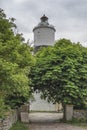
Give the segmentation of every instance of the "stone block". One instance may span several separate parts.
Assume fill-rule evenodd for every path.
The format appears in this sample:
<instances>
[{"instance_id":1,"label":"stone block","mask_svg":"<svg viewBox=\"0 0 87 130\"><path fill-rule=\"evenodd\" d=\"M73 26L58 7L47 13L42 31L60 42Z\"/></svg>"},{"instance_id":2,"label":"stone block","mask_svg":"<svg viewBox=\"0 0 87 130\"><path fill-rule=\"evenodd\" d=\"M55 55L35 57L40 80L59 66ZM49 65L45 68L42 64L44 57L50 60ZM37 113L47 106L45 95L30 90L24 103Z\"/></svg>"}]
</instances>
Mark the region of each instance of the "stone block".
<instances>
[{"instance_id":1,"label":"stone block","mask_svg":"<svg viewBox=\"0 0 87 130\"><path fill-rule=\"evenodd\" d=\"M73 105L66 105L65 112L65 116L67 117L65 117L67 121L72 120L73 116Z\"/></svg>"},{"instance_id":2,"label":"stone block","mask_svg":"<svg viewBox=\"0 0 87 130\"><path fill-rule=\"evenodd\" d=\"M21 106L20 109L21 112L29 112L29 104L25 104Z\"/></svg>"},{"instance_id":3,"label":"stone block","mask_svg":"<svg viewBox=\"0 0 87 130\"><path fill-rule=\"evenodd\" d=\"M27 112L21 112L21 122L28 123L29 123L29 113Z\"/></svg>"}]
</instances>

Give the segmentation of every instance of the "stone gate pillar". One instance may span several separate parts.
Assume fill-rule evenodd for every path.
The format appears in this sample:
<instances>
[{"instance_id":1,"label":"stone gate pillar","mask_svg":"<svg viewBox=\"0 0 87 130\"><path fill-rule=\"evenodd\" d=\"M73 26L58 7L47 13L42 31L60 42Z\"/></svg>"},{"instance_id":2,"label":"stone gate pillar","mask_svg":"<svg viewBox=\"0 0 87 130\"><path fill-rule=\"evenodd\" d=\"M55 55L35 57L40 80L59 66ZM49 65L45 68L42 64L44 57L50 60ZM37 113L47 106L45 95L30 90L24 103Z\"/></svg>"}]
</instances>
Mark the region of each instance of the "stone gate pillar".
<instances>
[{"instance_id":1,"label":"stone gate pillar","mask_svg":"<svg viewBox=\"0 0 87 130\"><path fill-rule=\"evenodd\" d=\"M73 116L73 105L66 105L65 108L65 118L67 121L72 120Z\"/></svg>"},{"instance_id":2,"label":"stone gate pillar","mask_svg":"<svg viewBox=\"0 0 87 130\"><path fill-rule=\"evenodd\" d=\"M25 104L21 106L20 111L21 122L29 123L29 104Z\"/></svg>"}]
</instances>

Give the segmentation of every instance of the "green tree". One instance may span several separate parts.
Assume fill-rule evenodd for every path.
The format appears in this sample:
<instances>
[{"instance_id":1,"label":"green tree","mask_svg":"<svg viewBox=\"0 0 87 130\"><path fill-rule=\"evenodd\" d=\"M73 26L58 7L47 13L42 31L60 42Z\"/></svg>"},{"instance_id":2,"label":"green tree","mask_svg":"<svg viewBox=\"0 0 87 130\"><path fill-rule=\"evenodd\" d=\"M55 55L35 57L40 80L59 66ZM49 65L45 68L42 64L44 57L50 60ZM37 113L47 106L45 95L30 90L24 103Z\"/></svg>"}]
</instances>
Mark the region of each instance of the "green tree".
<instances>
[{"instance_id":1,"label":"green tree","mask_svg":"<svg viewBox=\"0 0 87 130\"><path fill-rule=\"evenodd\" d=\"M73 43L69 40L64 39L60 39L60 40L56 42L56 44L52 47L43 48L37 52L36 57L36 63L31 70L30 77L31 75L31 84L34 90L38 90L37 89L42 92L42 97L46 99L48 99L48 101L52 101L54 103L62 103L63 107L64 106L67 104L71 104L75 105L78 104L78 105L85 101L86 104L87 96L87 48L83 47L78 43L77 44Z\"/></svg>"},{"instance_id":2,"label":"green tree","mask_svg":"<svg viewBox=\"0 0 87 130\"><path fill-rule=\"evenodd\" d=\"M30 89L29 84L30 80L28 77L29 72L31 67L34 62L34 59L32 55L31 56L30 48L27 43L23 43L24 39L22 36L22 34L14 34L16 33L12 30L16 29L16 26L14 22L14 18L7 19L6 15L2 9L0 9L0 94L1 92L0 96L3 100L5 104L9 105L12 107L20 106L20 105L29 100L30 94Z\"/></svg>"}]
</instances>

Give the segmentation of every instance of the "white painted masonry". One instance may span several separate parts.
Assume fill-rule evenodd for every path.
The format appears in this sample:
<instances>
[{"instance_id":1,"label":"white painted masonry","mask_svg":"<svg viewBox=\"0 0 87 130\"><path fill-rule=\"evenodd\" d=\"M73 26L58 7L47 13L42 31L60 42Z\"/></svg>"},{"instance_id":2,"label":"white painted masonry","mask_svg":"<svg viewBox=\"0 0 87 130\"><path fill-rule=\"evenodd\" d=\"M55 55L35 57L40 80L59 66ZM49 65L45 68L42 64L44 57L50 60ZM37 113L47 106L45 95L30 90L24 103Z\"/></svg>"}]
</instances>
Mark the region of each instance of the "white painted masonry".
<instances>
[{"instance_id":1,"label":"white painted masonry","mask_svg":"<svg viewBox=\"0 0 87 130\"><path fill-rule=\"evenodd\" d=\"M35 100L33 101L31 101L30 106L30 111L57 111L56 105L51 104L53 103L48 103L47 101L40 98L40 93L34 93Z\"/></svg>"},{"instance_id":2,"label":"white painted masonry","mask_svg":"<svg viewBox=\"0 0 87 130\"><path fill-rule=\"evenodd\" d=\"M44 27L45 28L39 27L38 28L34 30L34 45L37 46L45 45L49 46L49 45L53 46L54 42L54 30L50 28ZM43 39L43 40L42 41L42 39Z\"/></svg>"},{"instance_id":3,"label":"white painted masonry","mask_svg":"<svg viewBox=\"0 0 87 130\"><path fill-rule=\"evenodd\" d=\"M55 31L56 31L53 25L51 25L48 23L48 19L44 14L41 18L41 22L36 26L35 26L33 30L34 34L34 47L37 48L43 46L52 46L54 45L55 37ZM31 102L30 105L30 110L33 111L56 111L57 109L56 105L52 104L53 103L49 103L45 100L42 100L40 97L40 93L35 94L37 93L34 94L35 101Z\"/></svg>"},{"instance_id":4,"label":"white painted masonry","mask_svg":"<svg viewBox=\"0 0 87 130\"><path fill-rule=\"evenodd\" d=\"M48 23L48 19L45 15L41 17L41 22L36 26L35 26L33 30L34 34L34 45L35 47L39 46L43 46L46 45L44 46L52 45L50 46L54 45L55 37L55 31L56 31L53 25L51 25Z\"/></svg>"}]
</instances>

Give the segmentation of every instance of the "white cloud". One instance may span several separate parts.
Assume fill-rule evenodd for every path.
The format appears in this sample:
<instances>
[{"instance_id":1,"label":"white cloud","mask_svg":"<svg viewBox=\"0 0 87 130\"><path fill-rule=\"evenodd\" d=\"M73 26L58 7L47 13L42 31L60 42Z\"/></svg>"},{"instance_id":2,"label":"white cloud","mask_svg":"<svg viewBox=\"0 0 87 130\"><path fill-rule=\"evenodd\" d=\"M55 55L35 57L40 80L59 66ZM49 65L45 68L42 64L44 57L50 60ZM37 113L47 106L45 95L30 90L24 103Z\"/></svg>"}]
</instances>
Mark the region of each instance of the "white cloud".
<instances>
[{"instance_id":1,"label":"white cloud","mask_svg":"<svg viewBox=\"0 0 87 130\"><path fill-rule=\"evenodd\" d=\"M37 0L39 1L33 0L0 0L0 4L1 8L3 8L8 16L16 18L16 22L18 26L18 30L23 33L26 38L27 39L28 39L28 35L31 42L33 39L33 35L32 31L34 26L35 26L39 23L40 19L39 18L45 13L49 18L49 22L55 26L56 30L56 39L64 37L67 38L71 39L71 40L76 42L79 41L86 44L82 44L86 46L87 40L87 19L87 0Z\"/></svg>"}]
</instances>

